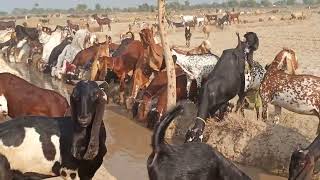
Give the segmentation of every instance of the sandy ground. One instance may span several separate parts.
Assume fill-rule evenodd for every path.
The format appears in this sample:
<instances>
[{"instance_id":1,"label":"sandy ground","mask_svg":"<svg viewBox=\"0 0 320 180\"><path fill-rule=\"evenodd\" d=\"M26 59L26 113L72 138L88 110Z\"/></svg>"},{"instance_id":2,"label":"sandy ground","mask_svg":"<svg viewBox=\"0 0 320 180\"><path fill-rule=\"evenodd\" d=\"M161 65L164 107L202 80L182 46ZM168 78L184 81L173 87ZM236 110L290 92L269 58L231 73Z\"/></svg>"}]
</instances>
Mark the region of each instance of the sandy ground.
<instances>
[{"instance_id":1,"label":"sandy ground","mask_svg":"<svg viewBox=\"0 0 320 180\"><path fill-rule=\"evenodd\" d=\"M306 116L284 111L281 119L280 124L276 125L255 120L252 111L246 111L246 119L241 118L235 114L231 114L227 121L221 123L211 122L206 134L208 143L215 147L227 157L242 164L263 168L269 172L282 175L287 175L287 170L290 154L298 144L305 146L311 142L315 137L315 133L318 122L317 118L310 116ZM320 76L320 64L319 60L320 54L320 18L319 9L303 10L307 16L307 20L288 20L290 13L299 10L281 9L280 13L275 14L247 15L240 16L242 21L246 20L250 23L242 24L233 24L224 28L224 30L211 26L212 32L209 39L212 45L212 52L221 56L222 50L235 47L237 43L237 39L235 33L238 32L242 35L246 32L252 31L258 34L260 41L260 46L254 55L254 59L264 65L271 62L279 51L284 47L286 47L294 49L299 59L299 73L310 74ZM106 31L103 33L97 33L102 42L106 34L111 35L115 42L119 42L119 35L128 31L128 24L133 22L134 17L139 17L143 21L154 23L154 14L148 13L141 14L136 13L126 14L122 14L112 14L111 16L119 18L121 22L112 24L112 31ZM169 44L185 48L184 29L169 29ZM196 47L204 40L204 35L201 31L201 28L192 29L191 47ZM51 19L49 26L53 26L57 24L65 25L66 17ZM175 129L178 135L183 134L189 124L185 122L177 126L181 129ZM104 171L100 171L95 179L105 179ZM35 26L38 22L35 18L27 21L29 25ZM139 39L139 28L135 26L134 29L136 39ZM266 19L271 16L277 17L273 22ZM264 19L264 22L258 22L259 18ZM76 22L81 22L76 19L71 19ZM286 20L279 20L283 16ZM266 12L270 10L261 10ZM187 11L183 14L189 14ZM19 20L18 23L24 22Z\"/></svg>"}]
</instances>

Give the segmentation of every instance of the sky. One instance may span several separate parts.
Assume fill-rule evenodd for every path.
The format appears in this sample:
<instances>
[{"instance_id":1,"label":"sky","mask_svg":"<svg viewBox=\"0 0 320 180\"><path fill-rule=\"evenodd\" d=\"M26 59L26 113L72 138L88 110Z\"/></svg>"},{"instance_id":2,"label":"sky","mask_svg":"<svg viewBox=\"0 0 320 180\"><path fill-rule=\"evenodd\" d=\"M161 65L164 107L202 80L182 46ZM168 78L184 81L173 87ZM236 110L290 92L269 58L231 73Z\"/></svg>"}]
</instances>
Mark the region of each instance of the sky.
<instances>
[{"instance_id":1,"label":"sky","mask_svg":"<svg viewBox=\"0 0 320 180\"><path fill-rule=\"evenodd\" d=\"M104 7L128 7L137 6L143 3L155 4L158 0L0 0L0 11L5 11L10 12L15 8L25 8L29 9L33 7L35 3L38 3L40 8L49 8L68 9L74 7L79 3L83 3L87 4L90 8L94 8L95 4L99 3L100 4ZM192 4L199 3L210 2L210 3L214 1L215 0L189 0ZM184 0L179 1L184 2ZM170 0L167 1L170 2Z\"/></svg>"}]
</instances>

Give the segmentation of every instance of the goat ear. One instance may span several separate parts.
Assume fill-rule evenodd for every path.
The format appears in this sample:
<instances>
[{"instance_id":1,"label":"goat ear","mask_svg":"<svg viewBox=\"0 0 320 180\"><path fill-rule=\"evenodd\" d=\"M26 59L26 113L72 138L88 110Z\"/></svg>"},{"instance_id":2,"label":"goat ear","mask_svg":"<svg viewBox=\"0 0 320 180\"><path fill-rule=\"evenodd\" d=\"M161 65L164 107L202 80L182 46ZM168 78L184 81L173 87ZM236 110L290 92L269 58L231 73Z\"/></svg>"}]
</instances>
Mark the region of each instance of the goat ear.
<instances>
[{"instance_id":1,"label":"goat ear","mask_svg":"<svg viewBox=\"0 0 320 180\"><path fill-rule=\"evenodd\" d=\"M299 151L302 150L301 145L302 144L298 144L296 148L295 147L295 151Z\"/></svg>"},{"instance_id":2,"label":"goat ear","mask_svg":"<svg viewBox=\"0 0 320 180\"><path fill-rule=\"evenodd\" d=\"M104 114L105 106L107 103L107 96L100 88L98 91L98 98L96 102L97 103L96 110L92 124L90 140L88 145L87 150L83 158L85 160L90 160L94 159L97 155L99 150L99 141L100 129L103 122L103 118Z\"/></svg>"}]
</instances>

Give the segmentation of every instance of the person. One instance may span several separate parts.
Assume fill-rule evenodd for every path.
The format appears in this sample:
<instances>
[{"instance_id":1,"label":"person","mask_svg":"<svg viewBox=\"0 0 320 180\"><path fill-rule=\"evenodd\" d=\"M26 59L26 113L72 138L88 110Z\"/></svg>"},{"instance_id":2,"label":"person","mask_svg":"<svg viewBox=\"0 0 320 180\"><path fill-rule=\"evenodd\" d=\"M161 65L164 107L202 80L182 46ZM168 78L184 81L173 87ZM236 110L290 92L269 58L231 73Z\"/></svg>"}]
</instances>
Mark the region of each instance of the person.
<instances>
[{"instance_id":1,"label":"person","mask_svg":"<svg viewBox=\"0 0 320 180\"><path fill-rule=\"evenodd\" d=\"M185 28L185 32L186 46L189 47L190 47L190 43L191 37L192 35L191 30L189 26L186 26Z\"/></svg>"}]
</instances>

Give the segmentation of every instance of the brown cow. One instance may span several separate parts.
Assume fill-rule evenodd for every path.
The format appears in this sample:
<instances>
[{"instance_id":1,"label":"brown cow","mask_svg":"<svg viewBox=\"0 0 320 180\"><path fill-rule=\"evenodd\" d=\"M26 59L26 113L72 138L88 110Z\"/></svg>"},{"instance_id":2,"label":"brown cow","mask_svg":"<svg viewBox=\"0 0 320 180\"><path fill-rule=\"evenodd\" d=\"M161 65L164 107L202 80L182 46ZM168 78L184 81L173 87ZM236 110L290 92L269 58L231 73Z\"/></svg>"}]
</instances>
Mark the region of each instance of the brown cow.
<instances>
[{"instance_id":1,"label":"brown cow","mask_svg":"<svg viewBox=\"0 0 320 180\"><path fill-rule=\"evenodd\" d=\"M21 116L28 116L32 115L54 117L63 117L66 113L69 107L69 105L65 97L54 91L40 88L28 82L21 78L9 73L0 73L0 89L1 101L6 100L7 102L8 112L7 112L10 117L13 118Z\"/></svg>"},{"instance_id":2,"label":"brown cow","mask_svg":"<svg viewBox=\"0 0 320 180\"><path fill-rule=\"evenodd\" d=\"M90 47L80 51L75 57L72 63L73 64L77 66L77 67L86 65L88 62L94 60L94 59L99 51L100 52L100 56L108 56L109 54L109 45L107 40L106 42L95 44L94 45Z\"/></svg>"},{"instance_id":3,"label":"brown cow","mask_svg":"<svg viewBox=\"0 0 320 180\"><path fill-rule=\"evenodd\" d=\"M99 63L105 63L105 65L101 65L101 67L104 67L109 69L115 72L120 80L120 103L123 104L124 102L124 97L125 83L124 81L127 74L131 71L135 71L137 64L144 64L139 62L144 60L144 50L143 46L141 42L136 40L131 41L128 45L126 45L126 48L123 48L121 44L119 48L120 49L122 50L116 51L117 56L113 57L107 57L107 56L99 58ZM143 75L142 78L144 77ZM139 76L138 79L140 78Z\"/></svg>"},{"instance_id":4,"label":"brown cow","mask_svg":"<svg viewBox=\"0 0 320 180\"><path fill-rule=\"evenodd\" d=\"M163 50L161 46L155 43L153 36L153 31L150 29L145 29L141 30L140 35L141 40L144 48L144 61L140 61L139 64L138 63L134 72L133 79L132 95L131 100L136 97L137 91L142 87L148 82L149 82L149 78L153 71L154 72L158 72L165 68L165 64L163 60ZM146 70L148 71L146 74Z\"/></svg>"},{"instance_id":5,"label":"brown cow","mask_svg":"<svg viewBox=\"0 0 320 180\"><path fill-rule=\"evenodd\" d=\"M165 112L166 108L167 92L167 78L166 71L162 71L154 78L146 89L139 92L139 96L140 94L139 100L136 101L132 110L133 116L138 118L139 121L144 121L148 120L147 124L149 128L153 128L153 125L160 119L161 115ZM197 87L195 82L191 84L193 84L190 89L190 92L187 92L187 76L183 70L178 66L176 66L176 85L177 101L189 98L190 100L195 101L197 96Z\"/></svg>"}]
</instances>

